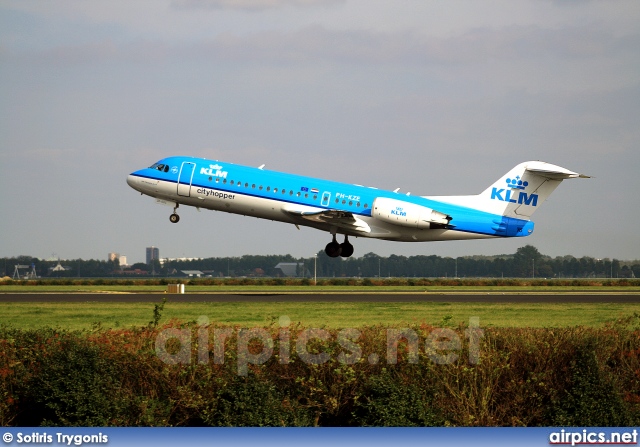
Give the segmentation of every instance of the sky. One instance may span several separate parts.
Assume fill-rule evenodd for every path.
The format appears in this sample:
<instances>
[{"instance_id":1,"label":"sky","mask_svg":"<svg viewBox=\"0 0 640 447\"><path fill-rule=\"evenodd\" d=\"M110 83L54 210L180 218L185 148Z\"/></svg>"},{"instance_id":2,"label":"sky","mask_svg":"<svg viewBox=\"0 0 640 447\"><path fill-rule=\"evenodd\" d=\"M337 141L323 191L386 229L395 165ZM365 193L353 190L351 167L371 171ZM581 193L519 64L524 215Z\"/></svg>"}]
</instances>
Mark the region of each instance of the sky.
<instances>
[{"instance_id":1,"label":"sky","mask_svg":"<svg viewBox=\"0 0 640 447\"><path fill-rule=\"evenodd\" d=\"M330 234L308 228L193 208L181 208L179 225L168 222L171 209L133 191L126 183L126 175L170 155L195 156L388 189L420 195L478 194L519 162L540 159L594 177L565 181L533 217L537 229L530 237L496 240L408 243L353 238L356 258L372 251L377 254L458 256L512 253L527 243L552 256L640 259L640 174L640 3L636 0L406 0L114 0L0 1L0 257L24 255L70 259L106 259L109 251L126 255L129 263L144 261L146 246L158 246L162 257L223 257L250 254L287 254L310 258L330 241Z\"/></svg>"}]
</instances>

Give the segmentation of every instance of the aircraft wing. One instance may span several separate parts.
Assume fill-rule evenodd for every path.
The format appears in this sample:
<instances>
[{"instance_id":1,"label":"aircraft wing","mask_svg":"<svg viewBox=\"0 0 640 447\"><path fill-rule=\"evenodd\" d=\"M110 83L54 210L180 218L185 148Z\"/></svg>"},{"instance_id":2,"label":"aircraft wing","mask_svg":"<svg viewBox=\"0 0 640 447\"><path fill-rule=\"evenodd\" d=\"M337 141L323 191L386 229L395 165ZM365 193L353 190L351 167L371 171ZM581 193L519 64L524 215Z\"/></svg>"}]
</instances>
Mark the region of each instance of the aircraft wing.
<instances>
[{"instance_id":1,"label":"aircraft wing","mask_svg":"<svg viewBox=\"0 0 640 447\"><path fill-rule=\"evenodd\" d=\"M329 210L309 211L290 209L285 213L307 220L332 225L340 228L363 233L370 233L371 230L368 224L364 221L355 216L350 212L333 209Z\"/></svg>"}]
</instances>

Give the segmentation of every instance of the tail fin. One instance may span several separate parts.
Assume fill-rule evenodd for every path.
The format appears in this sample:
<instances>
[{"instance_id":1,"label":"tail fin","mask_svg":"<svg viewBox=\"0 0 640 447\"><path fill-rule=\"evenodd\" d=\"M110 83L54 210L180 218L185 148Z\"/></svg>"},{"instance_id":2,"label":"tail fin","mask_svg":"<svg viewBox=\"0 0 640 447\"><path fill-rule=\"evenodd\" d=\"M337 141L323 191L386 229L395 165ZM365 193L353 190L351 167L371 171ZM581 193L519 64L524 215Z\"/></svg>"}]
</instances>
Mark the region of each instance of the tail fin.
<instances>
[{"instance_id":1,"label":"tail fin","mask_svg":"<svg viewBox=\"0 0 640 447\"><path fill-rule=\"evenodd\" d=\"M437 197L438 200L469 207L494 214L523 219L527 220L550 195L564 179L577 178L589 178L589 176L583 175L549 163L538 161L530 161L519 164L512 169L479 195L469 196Z\"/></svg>"},{"instance_id":2,"label":"tail fin","mask_svg":"<svg viewBox=\"0 0 640 447\"><path fill-rule=\"evenodd\" d=\"M549 163L537 161L530 161L519 164L483 192L477 196L478 202L476 208L505 216L528 219L537 209L551 194L564 179L577 178L587 178L589 177Z\"/></svg>"}]
</instances>

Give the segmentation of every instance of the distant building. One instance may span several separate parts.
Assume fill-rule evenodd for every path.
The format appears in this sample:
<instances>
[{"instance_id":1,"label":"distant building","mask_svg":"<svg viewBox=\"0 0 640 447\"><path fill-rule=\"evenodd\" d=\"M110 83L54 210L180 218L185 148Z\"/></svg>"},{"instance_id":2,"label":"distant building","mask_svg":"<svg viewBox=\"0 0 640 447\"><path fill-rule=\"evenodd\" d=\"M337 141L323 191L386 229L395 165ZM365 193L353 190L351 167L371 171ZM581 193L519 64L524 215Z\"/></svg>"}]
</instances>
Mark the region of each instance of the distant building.
<instances>
[{"instance_id":1,"label":"distant building","mask_svg":"<svg viewBox=\"0 0 640 447\"><path fill-rule=\"evenodd\" d=\"M201 277L205 274L201 271L197 270L182 270L181 273L189 277Z\"/></svg>"},{"instance_id":2,"label":"distant building","mask_svg":"<svg viewBox=\"0 0 640 447\"><path fill-rule=\"evenodd\" d=\"M49 271L52 272L62 272L71 270L71 267L66 266L62 266L60 260L58 260L58 262L56 266L54 267L49 267Z\"/></svg>"},{"instance_id":3,"label":"distant building","mask_svg":"<svg viewBox=\"0 0 640 447\"><path fill-rule=\"evenodd\" d=\"M127 259L125 255L120 255L119 253L111 252L108 255L108 261L112 262L117 261L121 267L127 266Z\"/></svg>"},{"instance_id":4,"label":"distant building","mask_svg":"<svg viewBox=\"0 0 640 447\"><path fill-rule=\"evenodd\" d=\"M281 262L275 266L275 269L280 271L283 276L292 277L305 276L309 276L309 272L307 268L304 267L304 263L289 263ZM304 268L304 272L302 271Z\"/></svg>"},{"instance_id":5,"label":"distant building","mask_svg":"<svg viewBox=\"0 0 640 447\"><path fill-rule=\"evenodd\" d=\"M130 270L123 270L123 273L126 275L148 275L149 273L149 272L139 269L134 269Z\"/></svg>"},{"instance_id":6,"label":"distant building","mask_svg":"<svg viewBox=\"0 0 640 447\"><path fill-rule=\"evenodd\" d=\"M146 264L150 264L155 260L159 260L160 258L159 254L159 250L157 247L151 246L153 247L147 247L146 250Z\"/></svg>"},{"instance_id":7,"label":"distant building","mask_svg":"<svg viewBox=\"0 0 640 447\"><path fill-rule=\"evenodd\" d=\"M159 261L161 266L164 266L165 263L169 262L180 261L178 262L189 261L200 260L203 258L183 257L181 258L160 258Z\"/></svg>"}]
</instances>

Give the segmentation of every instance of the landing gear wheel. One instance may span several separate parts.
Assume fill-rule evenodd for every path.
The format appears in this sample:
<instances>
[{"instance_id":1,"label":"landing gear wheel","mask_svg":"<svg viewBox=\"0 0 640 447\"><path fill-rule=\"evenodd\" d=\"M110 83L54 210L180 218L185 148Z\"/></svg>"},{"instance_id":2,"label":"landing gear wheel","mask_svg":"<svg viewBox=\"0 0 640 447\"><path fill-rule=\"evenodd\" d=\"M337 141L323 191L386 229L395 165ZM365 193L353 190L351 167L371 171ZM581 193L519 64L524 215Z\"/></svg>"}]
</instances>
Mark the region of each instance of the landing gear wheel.
<instances>
[{"instance_id":1,"label":"landing gear wheel","mask_svg":"<svg viewBox=\"0 0 640 447\"><path fill-rule=\"evenodd\" d=\"M336 241L336 238L334 234L333 238L333 241L328 244L325 248L325 252L328 256L333 258L338 257L341 255L342 246Z\"/></svg>"},{"instance_id":2,"label":"landing gear wheel","mask_svg":"<svg viewBox=\"0 0 640 447\"><path fill-rule=\"evenodd\" d=\"M348 236L345 235L345 240L341 245L340 243L341 251L340 256L346 258L352 256L354 252L354 248L352 244L348 241Z\"/></svg>"},{"instance_id":3,"label":"landing gear wheel","mask_svg":"<svg viewBox=\"0 0 640 447\"><path fill-rule=\"evenodd\" d=\"M174 213L170 215L170 220L172 223L176 223L179 222L180 218L178 214Z\"/></svg>"}]
</instances>

